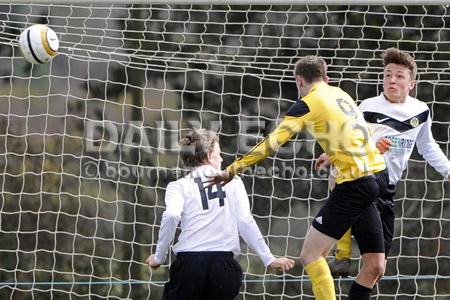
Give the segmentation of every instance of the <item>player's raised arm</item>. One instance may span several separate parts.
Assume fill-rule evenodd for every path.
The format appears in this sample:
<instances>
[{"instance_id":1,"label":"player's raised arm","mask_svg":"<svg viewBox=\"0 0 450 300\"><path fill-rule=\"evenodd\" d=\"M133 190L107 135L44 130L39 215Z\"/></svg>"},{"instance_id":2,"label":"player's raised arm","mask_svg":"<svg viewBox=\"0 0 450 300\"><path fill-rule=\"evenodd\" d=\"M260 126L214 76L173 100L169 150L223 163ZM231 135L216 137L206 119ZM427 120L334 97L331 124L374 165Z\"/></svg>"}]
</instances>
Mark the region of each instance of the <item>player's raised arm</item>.
<instances>
[{"instance_id":1,"label":"player's raised arm","mask_svg":"<svg viewBox=\"0 0 450 300\"><path fill-rule=\"evenodd\" d=\"M288 113L274 131L272 132L243 156L237 159L231 164L225 170L218 174L210 177L206 182L207 186L210 186L219 183L223 185L227 184L232 178L246 168L262 161L287 142L293 136L302 130L304 122L308 117L293 116ZM303 109L305 113L309 112L306 105L300 100L290 108L291 109L300 105L306 107L306 109Z\"/></svg>"}]
</instances>

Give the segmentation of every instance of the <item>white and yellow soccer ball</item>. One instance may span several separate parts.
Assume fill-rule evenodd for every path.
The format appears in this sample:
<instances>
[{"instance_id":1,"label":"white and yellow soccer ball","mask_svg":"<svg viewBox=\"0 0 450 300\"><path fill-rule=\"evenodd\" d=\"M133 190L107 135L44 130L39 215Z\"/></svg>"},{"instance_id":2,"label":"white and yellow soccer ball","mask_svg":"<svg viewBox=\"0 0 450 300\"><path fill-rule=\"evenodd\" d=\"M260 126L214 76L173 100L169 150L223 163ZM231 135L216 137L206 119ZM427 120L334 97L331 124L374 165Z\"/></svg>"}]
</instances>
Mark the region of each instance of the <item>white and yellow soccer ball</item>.
<instances>
[{"instance_id":1,"label":"white and yellow soccer ball","mask_svg":"<svg viewBox=\"0 0 450 300\"><path fill-rule=\"evenodd\" d=\"M36 24L26 28L21 34L19 38L19 42L20 48L25 59L29 62L35 64L41 64L48 63L52 58L56 56L59 46L59 41L57 36L55 32L51 29L45 25L40 24Z\"/></svg>"}]
</instances>

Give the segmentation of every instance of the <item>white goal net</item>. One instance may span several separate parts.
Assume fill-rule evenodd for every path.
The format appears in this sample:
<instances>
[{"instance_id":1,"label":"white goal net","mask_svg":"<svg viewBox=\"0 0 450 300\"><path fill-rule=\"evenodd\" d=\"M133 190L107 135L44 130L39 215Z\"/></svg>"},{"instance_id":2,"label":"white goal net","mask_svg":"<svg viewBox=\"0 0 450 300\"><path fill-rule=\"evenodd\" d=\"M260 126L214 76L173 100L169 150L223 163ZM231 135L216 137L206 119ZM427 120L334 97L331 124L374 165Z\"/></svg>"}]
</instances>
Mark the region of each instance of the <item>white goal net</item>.
<instances>
[{"instance_id":1,"label":"white goal net","mask_svg":"<svg viewBox=\"0 0 450 300\"><path fill-rule=\"evenodd\" d=\"M189 128L202 127L217 130L220 134L225 167L271 131L297 97L292 73L295 60L306 55L320 55L328 62L331 85L338 85L359 101L380 94L382 81L382 52L390 46L411 52L419 65L418 83L413 95L427 103L432 112L434 137L448 157L450 148L450 14L448 5L409 6L355 5L302 5L201 5L101 3L67 4L27 4L0 2L0 299L160 299L173 254L158 271L150 271L144 262L155 245L164 204L164 193L167 183L186 173L177 155L177 141ZM450 185L415 152L396 194L396 228L392 252L387 262L387 272L372 294L377 299L450 299ZM313 160L322 152L308 135L300 134L273 156L242 175L250 198L253 215L274 254L297 259L306 231L327 195L327 174L313 172ZM237 257L245 272L239 299L313 299L310 284L298 259L295 269L284 274L265 269L257 257L243 244L243 255ZM20 54L17 38L22 30L33 24L46 24L55 31L60 40L60 54L47 65L31 65ZM345 300L352 279L337 279L335 283L338 297ZM359 264L357 247L353 246L351 275L355 275Z\"/></svg>"}]
</instances>

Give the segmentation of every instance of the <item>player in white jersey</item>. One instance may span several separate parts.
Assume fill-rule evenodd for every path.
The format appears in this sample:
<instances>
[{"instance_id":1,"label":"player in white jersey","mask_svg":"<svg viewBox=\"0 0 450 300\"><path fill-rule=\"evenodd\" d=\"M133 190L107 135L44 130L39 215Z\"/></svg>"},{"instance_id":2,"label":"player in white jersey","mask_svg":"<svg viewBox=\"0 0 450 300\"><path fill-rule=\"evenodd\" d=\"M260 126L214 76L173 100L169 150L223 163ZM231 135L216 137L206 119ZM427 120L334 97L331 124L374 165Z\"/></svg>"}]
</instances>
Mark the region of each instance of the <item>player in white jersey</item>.
<instances>
[{"instance_id":1,"label":"player in white jersey","mask_svg":"<svg viewBox=\"0 0 450 300\"><path fill-rule=\"evenodd\" d=\"M181 232L173 249L176 259L170 268L170 280L166 283L163 295L163 299L181 300L186 299L198 300L205 299L233 299L238 295L242 279L242 269L233 257L240 253L239 234L255 252L265 265L280 269L284 271L291 269L294 265L294 260L286 258L275 258L266 244L258 227L250 211L249 200L242 180L236 176L227 186L223 187L219 184L211 187L205 188L202 182L206 181L207 177L218 173L221 168L221 159L217 133L203 129L193 129L182 139L180 156L186 166L194 168L190 174L174 182L168 184L165 197L166 209L163 215L155 254L150 255L146 262L152 269L156 269L164 262L171 243L174 239L176 228L181 220Z\"/></svg>"},{"instance_id":2,"label":"player in white jersey","mask_svg":"<svg viewBox=\"0 0 450 300\"><path fill-rule=\"evenodd\" d=\"M362 101L359 107L362 112L372 131L377 147L383 154L389 175L389 184L388 191L378 199L377 204L383 223L383 231L385 242L385 250L386 258L390 249L394 231L394 204L395 186L402 176L415 145L417 145L418 152L424 157L427 162L446 178L450 180L450 162L434 139L431 130L432 122L429 109L426 104L408 95L415 86L415 80L417 69L415 61L409 54L394 48L388 48L384 54L384 68L383 91L381 95ZM334 276L347 276L350 268L351 233L349 231L337 244L336 259L329 264ZM356 223L352 227L352 232L360 245L361 236L360 232L364 230L365 221ZM321 157L316 163L317 168L329 164L325 157Z\"/></svg>"}]
</instances>

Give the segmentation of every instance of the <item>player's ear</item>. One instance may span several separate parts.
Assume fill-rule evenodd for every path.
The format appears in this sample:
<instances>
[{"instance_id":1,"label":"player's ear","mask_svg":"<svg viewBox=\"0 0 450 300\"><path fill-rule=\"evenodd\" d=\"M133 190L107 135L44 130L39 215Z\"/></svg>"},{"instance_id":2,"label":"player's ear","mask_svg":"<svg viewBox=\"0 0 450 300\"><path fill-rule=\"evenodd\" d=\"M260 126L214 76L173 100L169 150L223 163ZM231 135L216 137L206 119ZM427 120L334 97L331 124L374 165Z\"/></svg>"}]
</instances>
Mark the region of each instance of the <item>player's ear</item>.
<instances>
[{"instance_id":1,"label":"player's ear","mask_svg":"<svg viewBox=\"0 0 450 300\"><path fill-rule=\"evenodd\" d=\"M210 151L207 155L204 163L209 164L212 162L212 156Z\"/></svg>"},{"instance_id":2,"label":"player's ear","mask_svg":"<svg viewBox=\"0 0 450 300\"><path fill-rule=\"evenodd\" d=\"M327 84L329 81L329 76L325 75L324 80Z\"/></svg>"},{"instance_id":3,"label":"player's ear","mask_svg":"<svg viewBox=\"0 0 450 300\"><path fill-rule=\"evenodd\" d=\"M412 90L415 88L416 82L415 81L411 81L409 89Z\"/></svg>"},{"instance_id":4,"label":"player's ear","mask_svg":"<svg viewBox=\"0 0 450 300\"><path fill-rule=\"evenodd\" d=\"M298 77L299 79L300 86L303 87L308 84L307 80L302 76L299 75Z\"/></svg>"},{"instance_id":5,"label":"player's ear","mask_svg":"<svg viewBox=\"0 0 450 300\"><path fill-rule=\"evenodd\" d=\"M297 75L295 76L297 89L298 89L299 91L302 86L302 80L303 80L301 76L299 75Z\"/></svg>"}]
</instances>

